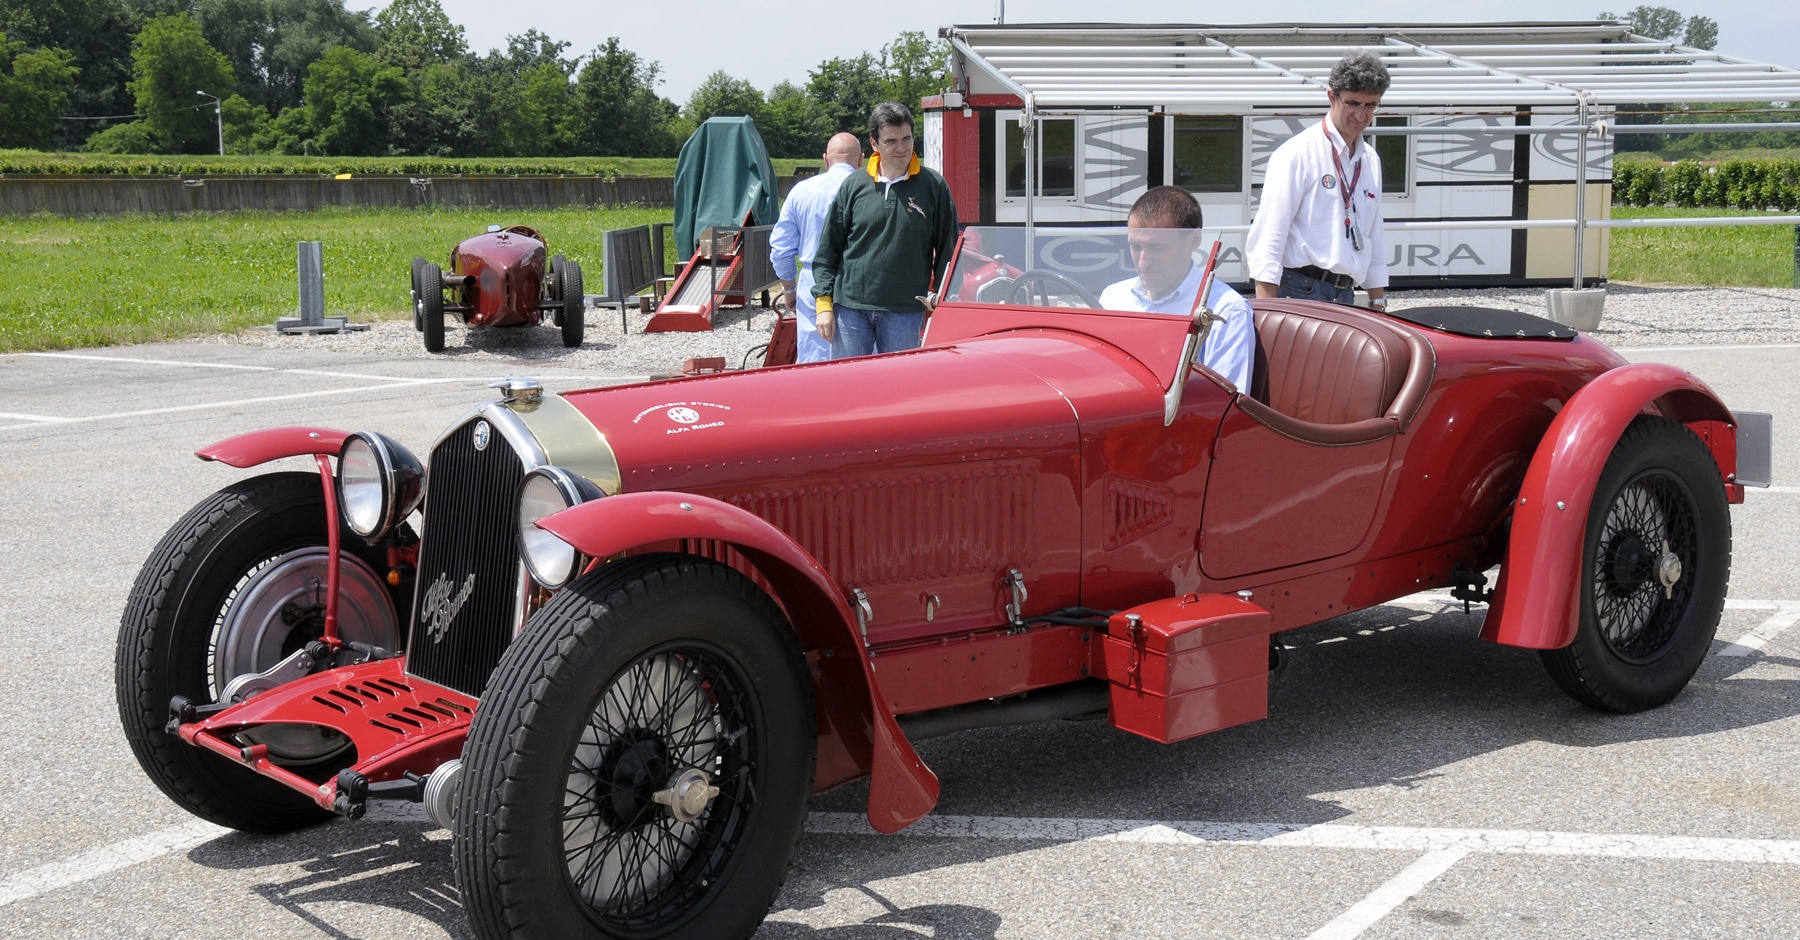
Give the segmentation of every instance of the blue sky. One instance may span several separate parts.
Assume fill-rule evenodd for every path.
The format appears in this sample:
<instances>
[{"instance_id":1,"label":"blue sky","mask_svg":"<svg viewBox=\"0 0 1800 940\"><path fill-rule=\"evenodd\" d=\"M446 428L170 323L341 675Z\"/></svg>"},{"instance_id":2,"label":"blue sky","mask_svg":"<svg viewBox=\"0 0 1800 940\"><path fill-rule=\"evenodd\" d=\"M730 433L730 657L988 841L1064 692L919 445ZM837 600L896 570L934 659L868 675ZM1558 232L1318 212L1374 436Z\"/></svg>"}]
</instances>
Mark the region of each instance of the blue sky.
<instances>
[{"instance_id":1,"label":"blue sky","mask_svg":"<svg viewBox=\"0 0 1800 940\"><path fill-rule=\"evenodd\" d=\"M905 29L934 35L941 25L992 23L1003 0L909 0L896 6L814 0L674 0L658 3L629 0L439 0L449 17L464 27L471 47L478 52L504 46L506 36L534 28L572 44L570 54L585 53L615 34L628 49L662 65L661 94L681 104L712 71L720 69L765 91L783 79L803 85L810 70L826 59L876 51ZM1152 0L1004 0L1006 22L1138 22L1142 23L1341 22L1354 15L1363 23L1472 22L1584 19L1605 12L1622 13L1640 4L1635 0L1465 0L1451 5L1438 0L1374 0L1356 5L1320 0L1286 0L1255 19L1212 17L1203 13L1210 5ZM1683 14L1711 16L1719 25L1718 52L1800 69L1800 3L1759 0L1667 0L1648 4L1672 7ZM346 0L351 9L381 9L386 1Z\"/></svg>"}]
</instances>

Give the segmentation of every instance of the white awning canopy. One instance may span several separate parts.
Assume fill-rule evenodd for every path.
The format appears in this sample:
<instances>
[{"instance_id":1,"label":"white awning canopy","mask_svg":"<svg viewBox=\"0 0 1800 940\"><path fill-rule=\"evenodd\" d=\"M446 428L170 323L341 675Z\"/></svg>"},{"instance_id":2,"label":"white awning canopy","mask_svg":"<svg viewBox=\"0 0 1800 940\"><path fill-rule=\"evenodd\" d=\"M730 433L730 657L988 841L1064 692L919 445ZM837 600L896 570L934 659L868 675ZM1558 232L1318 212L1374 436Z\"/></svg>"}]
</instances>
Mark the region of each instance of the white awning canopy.
<instances>
[{"instance_id":1,"label":"white awning canopy","mask_svg":"<svg viewBox=\"0 0 1800 940\"><path fill-rule=\"evenodd\" d=\"M1383 107L1466 108L1736 102L1800 101L1800 71L1633 35L1625 22L1581 22L1374 25L1284 24L1245 26L1084 24L985 25L944 27L939 34L951 42L957 87L969 95L1013 94L1034 111L1160 110L1172 113L1241 113L1248 110L1320 108L1331 68L1348 51L1364 48L1382 57L1393 79Z\"/></svg>"}]
</instances>

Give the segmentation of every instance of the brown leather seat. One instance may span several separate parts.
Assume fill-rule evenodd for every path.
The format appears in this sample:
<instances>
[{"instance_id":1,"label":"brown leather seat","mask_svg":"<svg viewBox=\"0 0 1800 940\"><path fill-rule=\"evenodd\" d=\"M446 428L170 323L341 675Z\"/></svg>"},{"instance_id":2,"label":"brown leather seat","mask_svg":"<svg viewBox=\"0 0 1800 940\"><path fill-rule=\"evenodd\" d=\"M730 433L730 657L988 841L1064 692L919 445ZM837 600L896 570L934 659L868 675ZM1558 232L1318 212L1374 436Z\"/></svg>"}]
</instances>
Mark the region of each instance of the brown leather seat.
<instances>
[{"instance_id":1,"label":"brown leather seat","mask_svg":"<svg viewBox=\"0 0 1800 940\"><path fill-rule=\"evenodd\" d=\"M1436 364L1431 347L1418 333L1356 308L1307 301L1260 299L1253 302L1257 345L1250 395L1238 401L1245 412L1276 431L1299 440L1326 445L1362 443L1401 432L1420 408Z\"/></svg>"}]
</instances>

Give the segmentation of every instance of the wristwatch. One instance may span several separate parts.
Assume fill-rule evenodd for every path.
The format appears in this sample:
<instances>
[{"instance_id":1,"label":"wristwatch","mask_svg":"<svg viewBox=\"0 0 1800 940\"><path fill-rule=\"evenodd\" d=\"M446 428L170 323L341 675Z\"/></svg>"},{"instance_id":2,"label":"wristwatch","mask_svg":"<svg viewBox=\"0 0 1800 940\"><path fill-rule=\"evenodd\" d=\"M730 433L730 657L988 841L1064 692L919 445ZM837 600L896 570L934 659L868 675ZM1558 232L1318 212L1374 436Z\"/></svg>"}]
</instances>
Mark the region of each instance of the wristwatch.
<instances>
[{"instance_id":1,"label":"wristwatch","mask_svg":"<svg viewBox=\"0 0 1800 940\"><path fill-rule=\"evenodd\" d=\"M1372 309L1383 310L1387 307L1388 303L1387 298L1383 297L1377 297L1369 299L1369 304Z\"/></svg>"}]
</instances>

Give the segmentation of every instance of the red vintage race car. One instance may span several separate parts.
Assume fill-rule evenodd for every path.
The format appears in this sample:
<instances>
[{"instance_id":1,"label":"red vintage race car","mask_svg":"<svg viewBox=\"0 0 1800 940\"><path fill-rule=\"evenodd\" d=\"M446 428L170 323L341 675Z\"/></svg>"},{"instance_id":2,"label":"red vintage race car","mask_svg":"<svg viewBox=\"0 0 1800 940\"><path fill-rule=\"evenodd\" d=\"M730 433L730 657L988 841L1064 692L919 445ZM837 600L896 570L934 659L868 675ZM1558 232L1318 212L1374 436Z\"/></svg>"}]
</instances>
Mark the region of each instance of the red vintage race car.
<instances>
[{"instance_id":1,"label":"red vintage race car","mask_svg":"<svg viewBox=\"0 0 1800 940\"><path fill-rule=\"evenodd\" d=\"M1096 715L1133 734L1168 743L1264 717L1281 633L1433 587L1488 606L1483 639L1538 650L1555 682L1585 704L1619 713L1655 707L1680 693L1709 648L1727 590L1730 514L1766 445L1694 376L1666 365L1630 364L1595 340L1544 319L1505 310L1432 306L1391 315L1301 301L1257 301L1254 387L1239 389L1192 360L1210 319L1096 309L1101 286L1131 274L1121 229L994 230L952 270L949 291L916 351L553 394L522 378L450 424L423 459L376 430L274 428L209 445L198 456L243 467L311 455L318 472L263 473L223 489L176 522L145 564L123 617L116 666L121 719L141 767L176 803L223 826L270 833L363 813L372 800L417 800L449 831L460 894L479 937L742 937L754 932L784 882L811 793L866 776L871 827L895 832L932 811L940 785L911 742L964 728ZM827 403L802 419L794 402Z\"/></svg>"},{"instance_id":2,"label":"red vintage race car","mask_svg":"<svg viewBox=\"0 0 1800 940\"><path fill-rule=\"evenodd\" d=\"M536 326L547 319L560 328L564 347L579 347L584 335L585 300L580 265L559 254L549 257L543 235L523 224L503 228L494 224L485 233L460 241L450 254L447 270L423 258L413 258L411 294L415 329L423 334L425 349L436 353L444 348L444 315L455 314L469 327Z\"/></svg>"}]
</instances>

